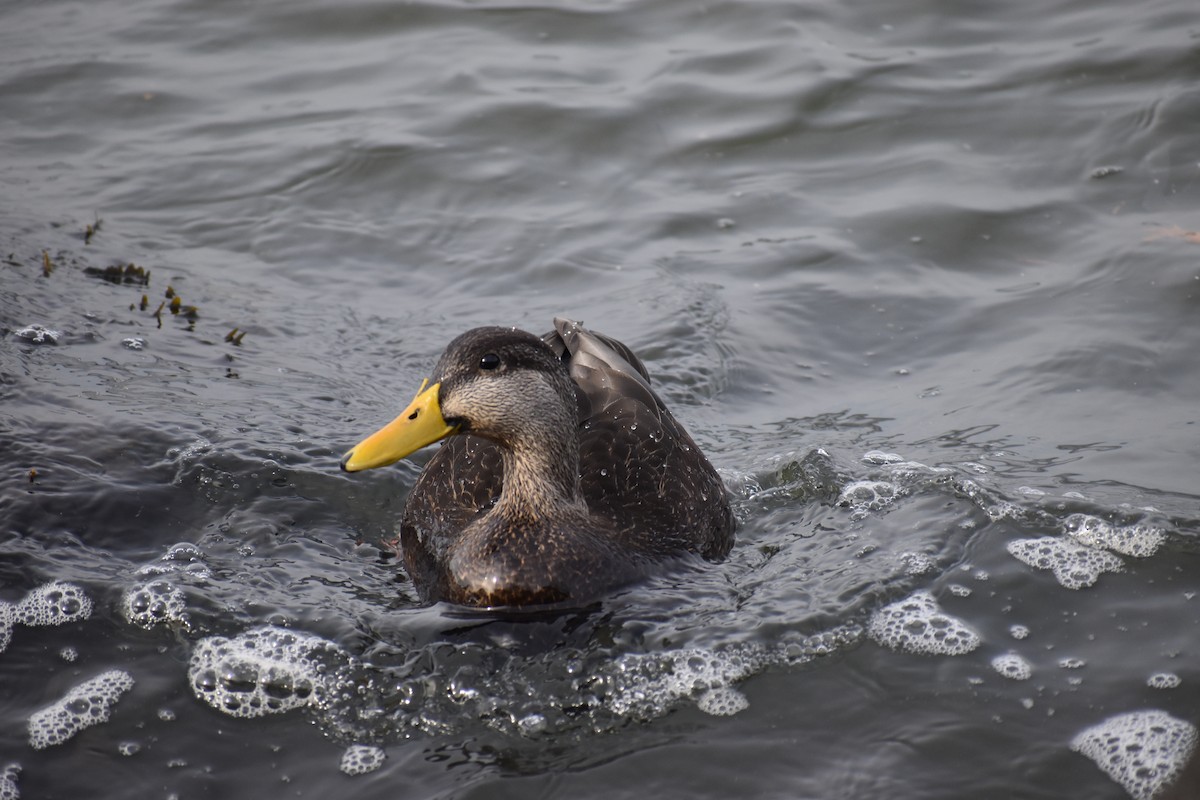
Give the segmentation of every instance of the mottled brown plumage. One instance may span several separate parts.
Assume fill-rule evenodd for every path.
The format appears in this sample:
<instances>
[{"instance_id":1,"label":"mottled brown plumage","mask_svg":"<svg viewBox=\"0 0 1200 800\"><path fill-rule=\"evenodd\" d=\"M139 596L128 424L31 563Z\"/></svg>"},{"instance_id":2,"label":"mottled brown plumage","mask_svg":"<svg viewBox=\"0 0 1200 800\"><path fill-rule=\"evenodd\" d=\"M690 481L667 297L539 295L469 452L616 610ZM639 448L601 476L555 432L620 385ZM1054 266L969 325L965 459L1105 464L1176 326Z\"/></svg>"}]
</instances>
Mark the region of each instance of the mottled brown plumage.
<instances>
[{"instance_id":1,"label":"mottled brown plumage","mask_svg":"<svg viewBox=\"0 0 1200 800\"><path fill-rule=\"evenodd\" d=\"M540 338L511 328L479 328L463 334L448 345L430 381L450 436L422 472L407 501L400 530L404 562L418 587L428 599L485 607L586 603L649 572L663 559L691 552L712 560L724 557L732 545L734 521L723 484L710 463L653 391L644 365L625 345L568 320L555 319L555 331Z\"/></svg>"}]
</instances>

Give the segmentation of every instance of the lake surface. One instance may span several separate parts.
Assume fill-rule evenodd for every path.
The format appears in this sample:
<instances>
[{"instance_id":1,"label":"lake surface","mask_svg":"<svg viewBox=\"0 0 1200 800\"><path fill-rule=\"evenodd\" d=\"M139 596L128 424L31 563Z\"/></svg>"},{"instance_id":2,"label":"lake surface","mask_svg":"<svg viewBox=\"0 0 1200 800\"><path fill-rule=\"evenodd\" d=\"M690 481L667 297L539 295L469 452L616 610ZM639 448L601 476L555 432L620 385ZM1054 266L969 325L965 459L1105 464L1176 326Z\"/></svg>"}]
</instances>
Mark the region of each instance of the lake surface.
<instances>
[{"instance_id":1,"label":"lake surface","mask_svg":"<svg viewBox=\"0 0 1200 800\"><path fill-rule=\"evenodd\" d=\"M1200 17L1183 0L1024 3L630 2L12 2L0 6L0 611L0 798L381 797L1147 798L1169 779L1195 743L1200 698ZM386 546L426 452L385 471L342 475L339 455L403 408L450 338L476 324L515 325L540 334L561 314L623 340L644 358L658 389L725 478L740 522L737 543L726 562L668 573L580 613L525 621L424 606Z\"/></svg>"}]
</instances>

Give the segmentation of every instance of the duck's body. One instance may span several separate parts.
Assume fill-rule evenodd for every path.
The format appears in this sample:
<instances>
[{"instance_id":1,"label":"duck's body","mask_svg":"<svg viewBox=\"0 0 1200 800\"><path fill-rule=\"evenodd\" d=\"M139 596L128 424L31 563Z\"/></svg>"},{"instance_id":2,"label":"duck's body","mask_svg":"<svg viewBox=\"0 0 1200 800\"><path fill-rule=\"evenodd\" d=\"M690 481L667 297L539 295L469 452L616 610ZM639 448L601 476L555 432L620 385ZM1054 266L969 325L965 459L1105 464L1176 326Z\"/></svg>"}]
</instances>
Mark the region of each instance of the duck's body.
<instances>
[{"instance_id":1,"label":"duck's body","mask_svg":"<svg viewBox=\"0 0 1200 800\"><path fill-rule=\"evenodd\" d=\"M663 559L691 552L710 559L725 557L732 543L734 524L725 489L714 469L650 387L645 367L623 344L567 320L555 319L555 331L540 338L514 329L480 327L452 341L435 369L432 382L395 421L347 454L342 468L352 471L388 464L443 436L451 437L428 463L408 498L401 527L401 544L407 569L426 598L483 607L585 603L642 575Z\"/></svg>"}]
</instances>

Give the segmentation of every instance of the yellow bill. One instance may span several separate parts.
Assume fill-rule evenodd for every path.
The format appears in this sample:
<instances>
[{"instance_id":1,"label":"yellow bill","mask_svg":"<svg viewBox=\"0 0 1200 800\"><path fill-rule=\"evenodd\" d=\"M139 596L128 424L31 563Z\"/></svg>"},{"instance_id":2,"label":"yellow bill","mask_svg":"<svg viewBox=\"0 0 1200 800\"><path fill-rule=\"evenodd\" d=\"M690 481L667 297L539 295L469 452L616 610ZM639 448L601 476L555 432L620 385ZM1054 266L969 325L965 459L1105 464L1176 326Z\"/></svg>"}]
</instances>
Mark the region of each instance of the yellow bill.
<instances>
[{"instance_id":1,"label":"yellow bill","mask_svg":"<svg viewBox=\"0 0 1200 800\"><path fill-rule=\"evenodd\" d=\"M442 415L439 400L440 382L429 386L426 378L413 401L394 420L347 452L340 463L344 471L353 472L390 465L425 446L456 432L457 428L447 423Z\"/></svg>"}]
</instances>

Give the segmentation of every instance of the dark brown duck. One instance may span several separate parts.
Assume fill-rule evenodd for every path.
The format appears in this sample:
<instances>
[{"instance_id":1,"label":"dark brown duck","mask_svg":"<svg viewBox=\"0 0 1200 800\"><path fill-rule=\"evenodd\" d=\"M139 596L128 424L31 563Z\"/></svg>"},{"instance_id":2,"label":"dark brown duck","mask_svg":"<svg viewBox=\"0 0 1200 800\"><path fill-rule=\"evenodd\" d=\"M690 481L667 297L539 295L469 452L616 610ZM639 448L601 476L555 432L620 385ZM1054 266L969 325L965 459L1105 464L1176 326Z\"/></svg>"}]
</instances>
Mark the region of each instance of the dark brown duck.
<instances>
[{"instance_id":1,"label":"dark brown duck","mask_svg":"<svg viewBox=\"0 0 1200 800\"><path fill-rule=\"evenodd\" d=\"M452 341L410 405L395 420L348 452L340 465L351 472L388 465L435 441L450 437L425 467L407 501L399 531L407 570L426 599L483 607L586 603L649 572L662 560L692 552L708 559L724 558L733 543L734 520L723 484L710 463L652 389L645 366L624 344L565 319L554 319L555 331L540 337L512 328L487 327L470 330Z\"/></svg>"}]
</instances>

